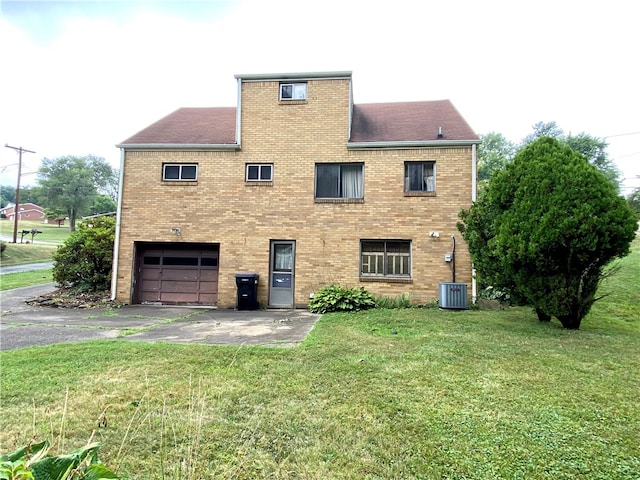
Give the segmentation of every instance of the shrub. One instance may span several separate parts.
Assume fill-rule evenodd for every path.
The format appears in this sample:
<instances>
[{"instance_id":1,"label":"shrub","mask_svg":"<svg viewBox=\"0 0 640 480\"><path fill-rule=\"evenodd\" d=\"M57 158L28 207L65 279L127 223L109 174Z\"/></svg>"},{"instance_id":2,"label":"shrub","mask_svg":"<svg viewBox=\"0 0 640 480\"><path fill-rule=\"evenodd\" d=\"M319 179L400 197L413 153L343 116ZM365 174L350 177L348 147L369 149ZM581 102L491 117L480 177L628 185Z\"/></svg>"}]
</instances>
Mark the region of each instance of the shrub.
<instances>
[{"instance_id":1,"label":"shrub","mask_svg":"<svg viewBox=\"0 0 640 480\"><path fill-rule=\"evenodd\" d=\"M0 255L1 257L7 247L7 243L4 241L0 241Z\"/></svg>"},{"instance_id":2,"label":"shrub","mask_svg":"<svg viewBox=\"0 0 640 480\"><path fill-rule=\"evenodd\" d=\"M566 329L577 329L598 298L597 291L601 281L609 275L611 261L628 255L637 227L637 219L612 182L582 155L552 138L542 137L520 150L508 167L493 176L488 185L470 209L461 211L458 227L467 243L476 268L483 279L498 290L508 292L512 301L533 306L540 320L547 321L554 315Z\"/></svg>"},{"instance_id":3,"label":"shrub","mask_svg":"<svg viewBox=\"0 0 640 480\"><path fill-rule=\"evenodd\" d=\"M321 289L316 293L309 303L309 310L314 313L326 313L340 311L357 311L376 307L376 303L372 295L362 287L357 287L347 288L337 285L330 285Z\"/></svg>"},{"instance_id":4,"label":"shrub","mask_svg":"<svg viewBox=\"0 0 640 480\"><path fill-rule=\"evenodd\" d=\"M54 253L53 278L61 287L71 289L78 292L100 291L109 289L111 278L112 262L115 233L115 220L110 217L92 218L90 222L84 222L79 225L77 230L70 235L61 247Z\"/></svg>"}]
</instances>

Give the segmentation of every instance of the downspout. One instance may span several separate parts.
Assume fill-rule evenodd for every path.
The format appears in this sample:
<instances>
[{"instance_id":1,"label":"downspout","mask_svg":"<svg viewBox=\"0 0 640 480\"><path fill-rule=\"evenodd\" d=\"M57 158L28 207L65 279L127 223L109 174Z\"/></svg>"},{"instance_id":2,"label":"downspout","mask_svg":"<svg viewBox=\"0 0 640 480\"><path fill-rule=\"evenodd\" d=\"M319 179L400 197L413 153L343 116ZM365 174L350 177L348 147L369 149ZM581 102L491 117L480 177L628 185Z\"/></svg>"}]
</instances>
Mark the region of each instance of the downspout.
<instances>
[{"instance_id":1,"label":"downspout","mask_svg":"<svg viewBox=\"0 0 640 480\"><path fill-rule=\"evenodd\" d=\"M477 145L472 143L472 203L476 202L477 198ZM472 303L476 305L477 297L477 290L476 271L472 263Z\"/></svg>"},{"instance_id":2,"label":"downspout","mask_svg":"<svg viewBox=\"0 0 640 480\"><path fill-rule=\"evenodd\" d=\"M112 268L111 293L111 301L115 300L116 296L119 251L120 241L121 214L122 210L123 185L125 152L124 148L120 148L120 163L119 180L118 197L116 217L115 235Z\"/></svg>"},{"instance_id":3,"label":"downspout","mask_svg":"<svg viewBox=\"0 0 640 480\"><path fill-rule=\"evenodd\" d=\"M242 91L241 93L242 85L242 79L238 77L237 82L237 100L236 123L236 143L240 148L241 144L241 105Z\"/></svg>"}]
</instances>

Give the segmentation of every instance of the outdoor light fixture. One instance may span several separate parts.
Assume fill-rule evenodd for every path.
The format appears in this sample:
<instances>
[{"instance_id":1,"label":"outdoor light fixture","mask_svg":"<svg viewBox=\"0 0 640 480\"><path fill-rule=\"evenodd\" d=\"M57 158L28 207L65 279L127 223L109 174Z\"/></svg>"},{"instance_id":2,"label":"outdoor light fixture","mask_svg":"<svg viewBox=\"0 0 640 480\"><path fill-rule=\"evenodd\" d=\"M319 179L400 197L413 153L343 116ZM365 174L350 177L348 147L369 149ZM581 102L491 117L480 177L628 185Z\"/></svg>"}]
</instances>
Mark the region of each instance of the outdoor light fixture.
<instances>
[{"instance_id":1,"label":"outdoor light fixture","mask_svg":"<svg viewBox=\"0 0 640 480\"><path fill-rule=\"evenodd\" d=\"M174 227L169 230L177 236L180 236L181 234L181 228L179 227Z\"/></svg>"}]
</instances>

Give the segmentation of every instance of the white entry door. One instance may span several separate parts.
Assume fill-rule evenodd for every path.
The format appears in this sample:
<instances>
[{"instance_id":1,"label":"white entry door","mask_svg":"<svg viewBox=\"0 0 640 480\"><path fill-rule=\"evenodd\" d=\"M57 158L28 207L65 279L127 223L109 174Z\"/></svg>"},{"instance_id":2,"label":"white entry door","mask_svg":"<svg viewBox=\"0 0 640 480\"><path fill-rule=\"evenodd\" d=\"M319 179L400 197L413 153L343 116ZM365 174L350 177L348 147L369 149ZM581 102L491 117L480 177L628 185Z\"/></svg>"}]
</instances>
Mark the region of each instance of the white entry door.
<instances>
[{"instance_id":1,"label":"white entry door","mask_svg":"<svg viewBox=\"0 0 640 480\"><path fill-rule=\"evenodd\" d=\"M294 308L294 299L295 241L291 240L281 241L272 240L270 248L270 264L269 287L269 307Z\"/></svg>"}]
</instances>

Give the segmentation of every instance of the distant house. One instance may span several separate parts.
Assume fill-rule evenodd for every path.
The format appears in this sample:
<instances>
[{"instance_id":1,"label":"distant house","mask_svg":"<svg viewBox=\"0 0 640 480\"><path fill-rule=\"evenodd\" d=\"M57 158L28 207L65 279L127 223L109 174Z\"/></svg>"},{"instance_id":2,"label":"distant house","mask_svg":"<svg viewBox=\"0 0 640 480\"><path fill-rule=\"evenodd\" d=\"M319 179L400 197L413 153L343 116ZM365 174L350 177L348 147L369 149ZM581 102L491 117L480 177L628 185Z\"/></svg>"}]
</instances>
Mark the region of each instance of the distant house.
<instances>
[{"instance_id":1,"label":"distant house","mask_svg":"<svg viewBox=\"0 0 640 480\"><path fill-rule=\"evenodd\" d=\"M238 298L237 273L258 273L257 299L262 306L281 308L304 307L319 288L332 284L361 286L376 295L396 296L408 293L415 302L437 301L440 282L473 283L470 253L455 227L460 209L469 207L476 196L478 137L449 100L362 104L353 104L352 72L236 75L238 86L237 107L180 108L121 143L121 179L112 286L112 296L125 303L182 303L234 307Z\"/></svg>"},{"instance_id":2,"label":"distant house","mask_svg":"<svg viewBox=\"0 0 640 480\"><path fill-rule=\"evenodd\" d=\"M18 221L44 221L45 217L43 208L32 203L20 203L18 210ZM0 217L4 219L13 220L15 219L15 204L10 203L5 207L0 210Z\"/></svg>"}]
</instances>

